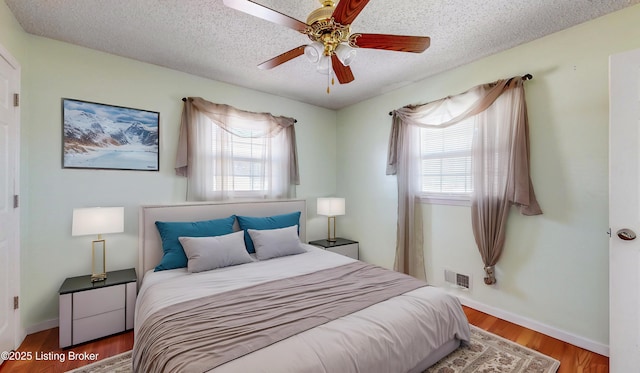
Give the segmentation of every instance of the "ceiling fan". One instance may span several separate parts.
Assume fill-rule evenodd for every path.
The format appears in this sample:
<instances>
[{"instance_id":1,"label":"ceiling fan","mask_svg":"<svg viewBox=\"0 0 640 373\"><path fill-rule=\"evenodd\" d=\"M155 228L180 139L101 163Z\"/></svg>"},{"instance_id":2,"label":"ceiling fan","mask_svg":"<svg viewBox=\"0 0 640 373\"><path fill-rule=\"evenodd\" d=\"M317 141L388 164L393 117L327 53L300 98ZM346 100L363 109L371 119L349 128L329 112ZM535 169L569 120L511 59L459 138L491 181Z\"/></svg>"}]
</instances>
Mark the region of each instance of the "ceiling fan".
<instances>
[{"instance_id":1,"label":"ceiling fan","mask_svg":"<svg viewBox=\"0 0 640 373\"><path fill-rule=\"evenodd\" d=\"M332 69L340 84L345 84L354 81L354 76L349 66L355 57L356 52L355 48L365 48L418 53L425 51L430 46L430 37L381 34L373 34L351 33L350 25L370 0L341 0L336 4L331 0L320 0L322 6L310 13L305 23L279 12L249 0L223 0L224 4L229 7L268 21L285 26L308 36L312 44L302 45L279 55L258 65L262 69L271 69L299 56L304 55L308 57L310 61L317 64L317 70L322 73L330 74Z\"/></svg>"}]
</instances>

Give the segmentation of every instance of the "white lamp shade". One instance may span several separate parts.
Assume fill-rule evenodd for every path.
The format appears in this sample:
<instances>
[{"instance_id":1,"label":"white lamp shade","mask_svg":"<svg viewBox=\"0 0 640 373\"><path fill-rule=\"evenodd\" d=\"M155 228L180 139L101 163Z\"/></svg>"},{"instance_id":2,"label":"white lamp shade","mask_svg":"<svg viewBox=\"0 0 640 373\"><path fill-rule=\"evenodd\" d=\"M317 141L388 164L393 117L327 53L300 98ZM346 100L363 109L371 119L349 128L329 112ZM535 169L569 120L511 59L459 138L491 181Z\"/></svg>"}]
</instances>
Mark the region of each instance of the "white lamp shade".
<instances>
[{"instance_id":1,"label":"white lamp shade","mask_svg":"<svg viewBox=\"0 0 640 373\"><path fill-rule=\"evenodd\" d=\"M324 52L324 46L319 42L313 42L305 47L304 50L304 54L308 59L311 63L317 63L320 59Z\"/></svg>"},{"instance_id":2,"label":"white lamp shade","mask_svg":"<svg viewBox=\"0 0 640 373\"><path fill-rule=\"evenodd\" d=\"M355 49L341 42L337 47L335 52L339 60L344 66L348 66L352 63L355 58L357 53Z\"/></svg>"},{"instance_id":3,"label":"white lamp shade","mask_svg":"<svg viewBox=\"0 0 640 373\"><path fill-rule=\"evenodd\" d=\"M318 73L325 74L329 74L331 67L332 69L331 62L331 58L328 56L326 56L322 55L318 63L316 68Z\"/></svg>"},{"instance_id":4,"label":"white lamp shade","mask_svg":"<svg viewBox=\"0 0 640 373\"><path fill-rule=\"evenodd\" d=\"M79 208L73 210L72 236L99 234L117 233L124 232L124 207L97 207L93 208Z\"/></svg>"},{"instance_id":5,"label":"white lamp shade","mask_svg":"<svg viewBox=\"0 0 640 373\"><path fill-rule=\"evenodd\" d=\"M345 215L345 198L317 198L317 212L319 215L330 216L334 216Z\"/></svg>"}]
</instances>

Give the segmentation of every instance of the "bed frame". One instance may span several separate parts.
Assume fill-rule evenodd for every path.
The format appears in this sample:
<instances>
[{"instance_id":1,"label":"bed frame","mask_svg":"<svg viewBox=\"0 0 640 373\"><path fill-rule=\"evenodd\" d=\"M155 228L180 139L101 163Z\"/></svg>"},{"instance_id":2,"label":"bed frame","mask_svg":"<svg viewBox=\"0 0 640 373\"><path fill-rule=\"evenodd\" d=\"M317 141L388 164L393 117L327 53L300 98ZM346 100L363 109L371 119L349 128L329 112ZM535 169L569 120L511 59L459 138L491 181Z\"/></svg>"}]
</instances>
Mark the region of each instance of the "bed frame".
<instances>
[{"instance_id":1,"label":"bed frame","mask_svg":"<svg viewBox=\"0 0 640 373\"><path fill-rule=\"evenodd\" d=\"M141 206L139 214L139 258L137 268L138 279L143 279L145 273L159 264L163 254L161 239L155 224L156 221L177 222L195 221L225 218L231 215L237 215L263 217L301 211L299 231L301 241L306 243L306 200L271 200L269 201L235 202L212 202ZM235 231L239 230L237 220L233 227Z\"/></svg>"}]
</instances>

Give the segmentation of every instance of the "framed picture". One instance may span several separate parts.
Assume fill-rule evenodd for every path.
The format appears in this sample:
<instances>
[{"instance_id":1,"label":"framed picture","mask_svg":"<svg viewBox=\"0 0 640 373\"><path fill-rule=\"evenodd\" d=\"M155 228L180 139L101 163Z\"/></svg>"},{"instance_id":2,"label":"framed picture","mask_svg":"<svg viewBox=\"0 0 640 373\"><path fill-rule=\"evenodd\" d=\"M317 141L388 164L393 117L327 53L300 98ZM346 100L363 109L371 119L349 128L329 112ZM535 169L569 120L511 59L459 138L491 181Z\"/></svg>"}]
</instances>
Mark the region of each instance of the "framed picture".
<instances>
[{"instance_id":1,"label":"framed picture","mask_svg":"<svg viewBox=\"0 0 640 373\"><path fill-rule=\"evenodd\" d=\"M63 98L62 102L63 124L63 168L107 169L159 171L159 112L150 111Z\"/></svg>"}]
</instances>

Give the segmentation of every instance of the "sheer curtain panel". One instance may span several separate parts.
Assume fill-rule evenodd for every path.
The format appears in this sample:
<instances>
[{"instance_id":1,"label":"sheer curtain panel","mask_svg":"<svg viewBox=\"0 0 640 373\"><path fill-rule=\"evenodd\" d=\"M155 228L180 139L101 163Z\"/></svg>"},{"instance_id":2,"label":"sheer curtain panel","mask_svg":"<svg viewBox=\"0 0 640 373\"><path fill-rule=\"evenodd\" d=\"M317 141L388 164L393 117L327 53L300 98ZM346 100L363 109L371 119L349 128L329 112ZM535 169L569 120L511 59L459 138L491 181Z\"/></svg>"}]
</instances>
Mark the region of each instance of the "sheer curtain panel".
<instances>
[{"instance_id":1,"label":"sheer curtain panel","mask_svg":"<svg viewBox=\"0 0 640 373\"><path fill-rule=\"evenodd\" d=\"M511 205L516 205L522 214L527 215L542 214L535 195L529 172L529 145L528 122L523 83L521 79L515 78L507 82L503 92L491 106L477 116L472 148L473 187L471 213L474 237L484 263L485 275L484 281L486 285L496 284L495 268L504 247L507 219Z\"/></svg>"},{"instance_id":2,"label":"sheer curtain panel","mask_svg":"<svg viewBox=\"0 0 640 373\"><path fill-rule=\"evenodd\" d=\"M267 113L256 113L239 110L227 105L213 103L198 97L185 99L181 122L175 174L188 177L187 200L194 201L235 199L240 198L263 199L290 198L295 196L295 185L299 185L299 177L294 122L293 118L277 117Z\"/></svg>"},{"instance_id":3,"label":"sheer curtain panel","mask_svg":"<svg viewBox=\"0 0 640 373\"><path fill-rule=\"evenodd\" d=\"M528 127L523 81L519 76L475 87L464 93L421 105L407 106L394 111L388 152L387 175L398 175L398 217L396 257L394 269L419 278L425 278L421 210L418 204L421 191L421 175L418 162L420 157L417 132L419 128L446 128L467 119L474 120L474 134L472 146L472 220L474 236L484 263L486 273L485 284L495 283L494 267L503 249L508 209L511 204L518 205L522 214L533 215L542 213L536 199L529 173L529 150Z\"/></svg>"}]
</instances>

